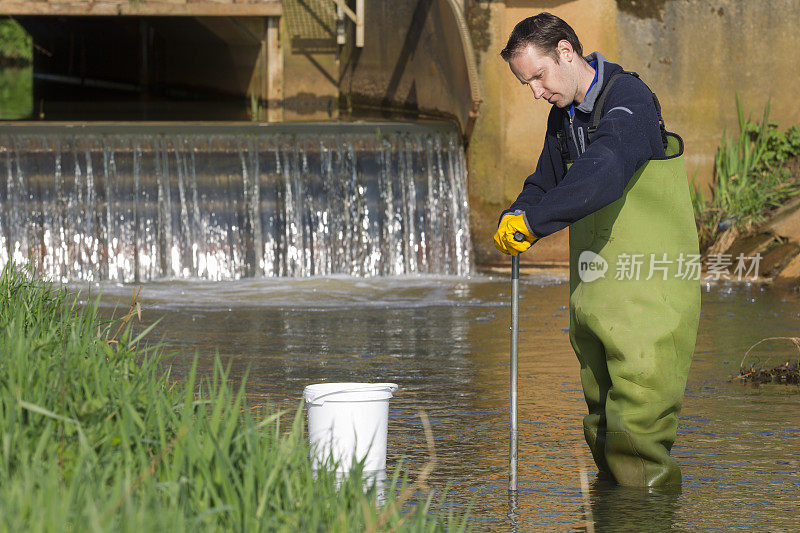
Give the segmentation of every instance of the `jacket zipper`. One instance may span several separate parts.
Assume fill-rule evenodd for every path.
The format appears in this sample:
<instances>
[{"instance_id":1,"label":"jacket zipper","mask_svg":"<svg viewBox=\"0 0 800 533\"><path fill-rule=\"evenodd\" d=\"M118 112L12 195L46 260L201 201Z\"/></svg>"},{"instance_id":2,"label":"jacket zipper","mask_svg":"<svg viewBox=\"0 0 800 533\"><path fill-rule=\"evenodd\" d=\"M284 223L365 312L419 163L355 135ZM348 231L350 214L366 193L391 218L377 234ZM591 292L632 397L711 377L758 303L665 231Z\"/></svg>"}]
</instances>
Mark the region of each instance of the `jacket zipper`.
<instances>
[{"instance_id":1,"label":"jacket zipper","mask_svg":"<svg viewBox=\"0 0 800 533\"><path fill-rule=\"evenodd\" d=\"M575 134L573 126L573 117L571 114L569 117L570 130L574 145L575 145L578 156L579 158L582 154L582 153Z\"/></svg>"}]
</instances>

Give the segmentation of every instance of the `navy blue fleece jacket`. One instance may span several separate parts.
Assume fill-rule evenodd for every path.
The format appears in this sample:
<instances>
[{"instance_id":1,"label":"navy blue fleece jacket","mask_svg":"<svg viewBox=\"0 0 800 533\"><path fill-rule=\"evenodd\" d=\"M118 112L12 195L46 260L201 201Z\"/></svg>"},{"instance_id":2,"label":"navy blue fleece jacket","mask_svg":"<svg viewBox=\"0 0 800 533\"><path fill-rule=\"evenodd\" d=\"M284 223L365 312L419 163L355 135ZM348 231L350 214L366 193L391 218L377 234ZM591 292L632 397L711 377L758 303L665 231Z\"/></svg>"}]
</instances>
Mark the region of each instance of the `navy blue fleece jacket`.
<instances>
[{"instance_id":1,"label":"navy blue fleece jacket","mask_svg":"<svg viewBox=\"0 0 800 533\"><path fill-rule=\"evenodd\" d=\"M529 229L538 237L547 236L596 211L622 197L625 188L639 167L649 160L665 157L658 117L650 89L639 79L630 75L624 75L616 79L605 98L601 118L591 143L589 143L588 129L591 125L591 113L598 97L612 75L623 70L621 66L608 61L597 51L586 57L589 62L596 61L597 80L581 104L575 107L572 119L568 108L561 109L554 105L549 114L544 146L534 173L527 177L518 198L501 216L509 212L522 212ZM560 129L566 133L572 165L565 174L557 133Z\"/></svg>"}]
</instances>

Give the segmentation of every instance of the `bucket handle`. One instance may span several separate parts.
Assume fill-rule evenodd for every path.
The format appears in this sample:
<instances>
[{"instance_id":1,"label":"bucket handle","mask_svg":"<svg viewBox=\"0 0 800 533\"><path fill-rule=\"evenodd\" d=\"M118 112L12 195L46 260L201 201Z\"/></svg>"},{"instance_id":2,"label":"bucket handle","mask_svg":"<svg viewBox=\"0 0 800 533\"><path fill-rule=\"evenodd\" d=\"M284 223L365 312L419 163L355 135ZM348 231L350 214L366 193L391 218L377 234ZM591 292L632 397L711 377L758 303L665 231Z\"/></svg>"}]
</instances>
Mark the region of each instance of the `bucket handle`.
<instances>
[{"instance_id":1,"label":"bucket handle","mask_svg":"<svg viewBox=\"0 0 800 533\"><path fill-rule=\"evenodd\" d=\"M379 391L388 389L391 394L398 389L398 386L394 384L371 384L365 386L342 389L331 391L320 395L314 398L309 404L314 405L323 405L325 400L320 401L321 399L334 394L353 392Z\"/></svg>"}]
</instances>

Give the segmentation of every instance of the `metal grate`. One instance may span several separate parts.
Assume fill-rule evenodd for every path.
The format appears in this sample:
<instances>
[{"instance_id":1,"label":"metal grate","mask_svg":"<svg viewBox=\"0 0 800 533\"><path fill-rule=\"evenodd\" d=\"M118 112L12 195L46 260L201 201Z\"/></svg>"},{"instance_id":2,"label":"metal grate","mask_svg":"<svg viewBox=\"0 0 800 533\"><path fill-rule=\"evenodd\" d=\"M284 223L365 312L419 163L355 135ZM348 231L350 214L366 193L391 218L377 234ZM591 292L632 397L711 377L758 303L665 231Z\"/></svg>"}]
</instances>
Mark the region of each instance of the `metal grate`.
<instances>
[{"instance_id":1,"label":"metal grate","mask_svg":"<svg viewBox=\"0 0 800 533\"><path fill-rule=\"evenodd\" d=\"M336 38L335 3L330 0L283 0L283 15L289 35L293 53L337 53Z\"/></svg>"}]
</instances>

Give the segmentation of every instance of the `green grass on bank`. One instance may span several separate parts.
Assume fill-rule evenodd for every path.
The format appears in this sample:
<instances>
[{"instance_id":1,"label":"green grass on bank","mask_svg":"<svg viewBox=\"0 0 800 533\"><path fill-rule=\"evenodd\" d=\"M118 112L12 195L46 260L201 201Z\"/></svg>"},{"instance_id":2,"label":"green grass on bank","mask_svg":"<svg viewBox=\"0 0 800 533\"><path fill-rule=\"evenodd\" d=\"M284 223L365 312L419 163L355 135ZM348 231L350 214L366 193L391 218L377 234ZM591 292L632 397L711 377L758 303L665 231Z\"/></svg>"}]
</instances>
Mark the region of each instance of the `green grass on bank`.
<instances>
[{"instance_id":1,"label":"green grass on bank","mask_svg":"<svg viewBox=\"0 0 800 533\"><path fill-rule=\"evenodd\" d=\"M786 131L780 131L776 123L769 121L770 104L766 105L761 122L754 122L745 116L738 94L736 100L738 115L739 135L731 138L725 132L715 156L714 178L711 187L711 196L707 198L698 187L693 187L692 199L702 248L709 246L720 232L730 226L735 226L746 233L763 222L772 211L800 192L800 176L793 175L787 164L800 155L800 128L794 126Z\"/></svg>"},{"instance_id":2,"label":"green grass on bank","mask_svg":"<svg viewBox=\"0 0 800 533\"><path fill-rule=\"evenodd\" d=\"M338 485L334 474L323 472L313 476L303 433L304 411L298 410L290 427L281 427L279 414L263 406L256 411L246 404L242 388L234 392L218 362L213 376L203 379L194 372L178 383L157 363L164 358L160 348L144 345L143 333L135 337L122 321L104 322L98 317L96 304L82 307L63 289L33 278L9 263L0 278L0 531L179 531L184 530L265 531L464 530L464 518L432 513L432 497L423 497L414 505L395 505L405 499L407 480L396 478L387 491L387 503L379 508L374 489L364 492L358 471Z\"/></svg>"}]
</instances>

